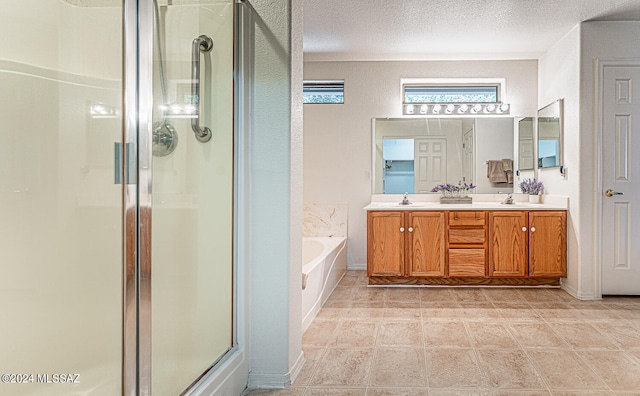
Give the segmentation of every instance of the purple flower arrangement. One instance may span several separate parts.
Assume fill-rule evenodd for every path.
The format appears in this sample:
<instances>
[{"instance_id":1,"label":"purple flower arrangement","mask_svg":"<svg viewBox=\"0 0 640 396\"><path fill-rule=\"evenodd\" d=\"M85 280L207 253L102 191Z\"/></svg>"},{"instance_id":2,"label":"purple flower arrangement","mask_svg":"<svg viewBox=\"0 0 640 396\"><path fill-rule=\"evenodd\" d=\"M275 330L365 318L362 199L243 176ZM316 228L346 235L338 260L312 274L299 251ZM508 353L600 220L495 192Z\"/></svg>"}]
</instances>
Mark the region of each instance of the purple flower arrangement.
<instances>
[{"instance_id":1,"label":"purple flower arrangement","mask_svg":"<svg viewBox=\"0 0 640 396\"><path fill-rule=\"evenodd\" d=\"M534 178L527 178L522 181L519 185L520 189L521 189L522 193L532 195L538 195L542 193L544 189L543 182L538 181Z\"/></svg>"},{"instance_id":2,"label":"purple flower arrangement","mask_svg":"<svg viewBox=\"0 0 640 396\"><path fill-rule=\"evenodd\" d=\"M459 181L457 185L451 184L441 184L434 187L430 192L440 192L443 196L448 197L465 197L472 193L476 186L472 183L467 184L466 182Z\"/></svg>"}]
</instances>

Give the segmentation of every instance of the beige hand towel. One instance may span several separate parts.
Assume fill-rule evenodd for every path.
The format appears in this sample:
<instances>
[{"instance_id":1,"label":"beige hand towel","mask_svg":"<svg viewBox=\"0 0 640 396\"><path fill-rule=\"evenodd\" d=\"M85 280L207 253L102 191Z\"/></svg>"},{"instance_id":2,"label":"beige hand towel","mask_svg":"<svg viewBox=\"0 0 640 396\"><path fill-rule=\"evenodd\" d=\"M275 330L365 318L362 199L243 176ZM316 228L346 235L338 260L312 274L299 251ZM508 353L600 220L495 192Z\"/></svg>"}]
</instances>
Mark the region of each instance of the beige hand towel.
<instances>
[{"instance_id":1,"label":"beige hand towel","mask_svg":"<svg viewBox=\"0 0 640 396\"><path fill-rule=\"evenodd\" d=\"M507 172L512 172L513 170L513 161L510 159L502 159L502 166L504 171Z\"/></svg>"},{"instance_id":2,"label":"beige hand towel","mask_svg":"<svg viewBox=\"0 0 640 396\"><path fill-rule=\"evenodd\" d=\"M509 184L513 184L513 160L509 159L502 159L502 164L504 172L505 171L507 179L507 183Z\"/></svg>"},{"instance_id":3,"label":"beige hand towel","mask_svg":"<svg viewBox=\"0 0 640 396\"><path fill-rule=\"evenodd\" d=\"M500 160L489 160L487 166L487 176L491 183L508 183L508 180L503 168L502 161Z\"/></svg>"}]
</instances>

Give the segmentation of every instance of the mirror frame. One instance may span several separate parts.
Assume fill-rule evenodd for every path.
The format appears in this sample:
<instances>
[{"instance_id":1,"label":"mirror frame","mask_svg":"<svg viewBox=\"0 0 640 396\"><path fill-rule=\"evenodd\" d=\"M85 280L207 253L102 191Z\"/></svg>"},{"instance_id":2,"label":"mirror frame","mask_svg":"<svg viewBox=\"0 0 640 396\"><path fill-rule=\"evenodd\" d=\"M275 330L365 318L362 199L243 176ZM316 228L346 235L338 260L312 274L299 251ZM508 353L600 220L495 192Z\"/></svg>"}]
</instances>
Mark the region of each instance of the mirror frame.
<instances>
[{"instance_id":1,"label":"mirror frame","mask_svg":"<svg viewBox=\"0 0 640 396\"><path fill-rule=\"evenodd\" d=\"M561 168L563 163L564 157L563 152L564 148L563 137L564 133L563 116L563 100L562 97L538 110L536 124L537 122L536 133L536 156L537 160L535 165L536 169L546 169ZM557 165L545 167L540 166L540 151L539 147L540 143L540 118L556 117L557 116L559 120L558 154L558 158Z\"/></svg>"}]
</instances>

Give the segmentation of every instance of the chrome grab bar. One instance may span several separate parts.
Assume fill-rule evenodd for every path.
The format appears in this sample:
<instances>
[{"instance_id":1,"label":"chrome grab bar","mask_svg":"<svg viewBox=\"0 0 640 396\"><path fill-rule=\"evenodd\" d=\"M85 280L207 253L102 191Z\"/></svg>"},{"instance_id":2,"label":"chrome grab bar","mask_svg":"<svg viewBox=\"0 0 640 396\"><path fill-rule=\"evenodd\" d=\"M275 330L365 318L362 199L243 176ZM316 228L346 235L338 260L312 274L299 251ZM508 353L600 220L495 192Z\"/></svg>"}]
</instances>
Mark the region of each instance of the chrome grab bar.
<instances>
[{"instance_id":1,"label":"chrome grab bar","mask_svg":"<svg viewBox=\"0 0 640 396\"><path fill-rule=\"evenodd\" d=\"M192 77L191 94L193 103L195 106L194 116L191 120L191 126L197 140L201 142L206 142L210 140L212 136L211 130L205 126L201 127L199 123L200 87L199 89L200 69L200 52L207 53L213 48L213 42L211 38L205 35L201 35L192 41Z\"/></svg>"}]
</instances>

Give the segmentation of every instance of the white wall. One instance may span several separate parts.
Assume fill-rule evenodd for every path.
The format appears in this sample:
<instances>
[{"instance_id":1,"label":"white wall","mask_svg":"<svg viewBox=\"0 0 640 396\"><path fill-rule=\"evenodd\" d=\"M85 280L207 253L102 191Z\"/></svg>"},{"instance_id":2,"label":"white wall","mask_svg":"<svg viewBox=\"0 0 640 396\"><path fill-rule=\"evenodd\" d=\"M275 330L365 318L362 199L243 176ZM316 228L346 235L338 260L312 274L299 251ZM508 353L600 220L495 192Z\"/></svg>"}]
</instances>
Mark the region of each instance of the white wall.
<instances>
[{"instance_id":1,"label":"white wall","mask_svg":"<svg viewBox=\"0 0 640 396\"><path fill-rule=\"evenodd\" d=\"M580 263L585 253L580 251L580 246L585 244L585 233L581 233L580 213L582 202L579 190L580 182L580 148L584 138L584 134L581 130L579 121L580 99L580 62L579 58L580 42L580 26L578 25L553 46L540 58L539 71L538 107L541 108L560 98L564 98L564 157L563 164L568 168L567 177L563 178L560 174L558 168L538 169L538 177L545 185L545 194L564 195L569 197L567 248L568 259L567 278L564 284L565 288L575 295L579 295L579 290L584 290L584 276L588 276Z\"/></svg>"},{"instance_id":2,"label":"white wall","mask_svg":"<svg viewBox=\"0 0 640 396\"><path fill-rule=\"evenodd\" d=\"M304 62L304 79L345 79L345 103L341 105L304 105L304 200L308 202L329 202L344 201L349 202L349 268L363 266L366 262L366 216L362 208L369 203L371 191L371 119L375 117L401 117L401 78L506 78L505 101L511 104L511 116L521 116L534 115L537 108L537 60L518 61L464 61L448 62L444 61L422 62Z\"/></svg>"},{"instance_id":3,"label":"white wall","mask_svg":"<svg viewBox=\"0 0 640 396\"><path fill-rule=\"evenodd\" d=\"M301 349L301 309L302 223L301 148L302 144L301 95L302 89L301 0L252 0L255 35L252 81L251 130L247 150L249 165L248 247L249 261L249 338L250 342L249 387L283 387L290 384L304 361Z\"/></svg>"},{"instance_id":4,"label":"white wall","mask_svg":"<svg viewBox=\"0 0 640 396\"><path fill-rule=\"evenodd\" d=\"M640 57L640 48L634 44L640 36L640 22L587 22L577 26L544 54L540 59L539 72L539 108L559 98L564 98L564 164L567 169L567 178L562 178L557 169L538 170L539 178L545 183L545 193L570 196L570 204L568 228L568 277L563 287L582 299L600 298L600 279L599 270L596 266L596 206L598 165L595 117L597 111L596 72L596 59L619 59Z\"/></svg>"}]
</instances>

